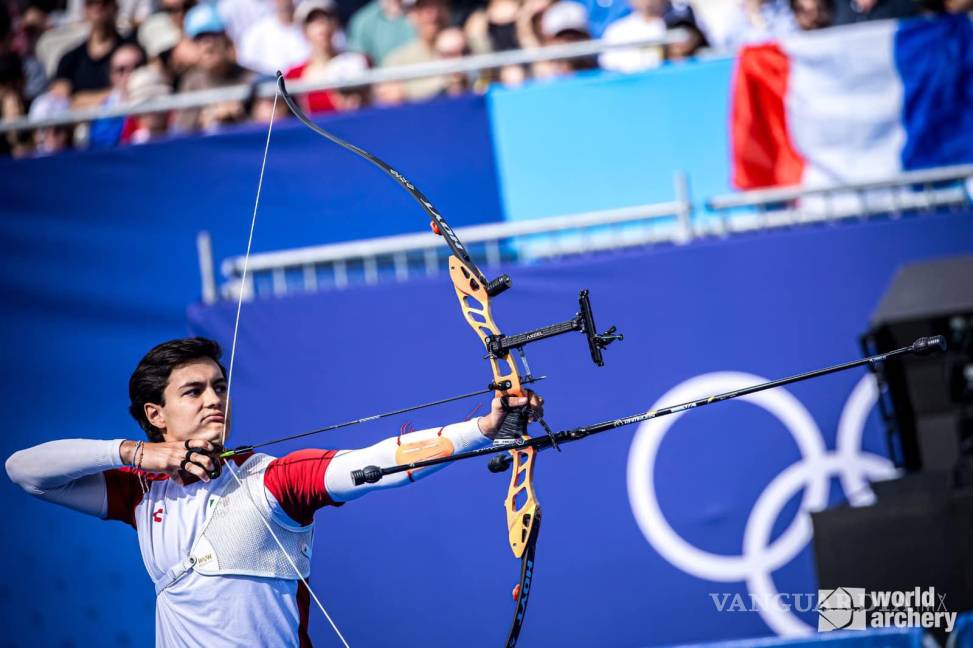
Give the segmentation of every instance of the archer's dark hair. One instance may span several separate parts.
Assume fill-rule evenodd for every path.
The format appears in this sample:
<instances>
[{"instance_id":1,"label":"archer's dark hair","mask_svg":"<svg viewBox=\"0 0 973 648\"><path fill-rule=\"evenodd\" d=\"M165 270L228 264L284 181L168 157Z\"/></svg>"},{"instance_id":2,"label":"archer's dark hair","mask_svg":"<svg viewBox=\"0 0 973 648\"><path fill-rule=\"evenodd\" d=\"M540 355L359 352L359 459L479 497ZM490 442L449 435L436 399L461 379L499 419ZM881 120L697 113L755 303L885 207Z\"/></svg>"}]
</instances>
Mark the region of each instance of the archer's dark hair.
<instances>
[{"instance_id":1,"label":"archer's dark hair","mask_svg":"<svg viewBox=\"0 0 973 648\"><path fill-rule=\"evenodd\" d=\"M145 414L144 405L150 403L165 405L164 392L173 370L179 366L199 359L208 358L216 362L225 378L227 369L219 362L223 351L218 343L207 338L195 337L167 341L151 349L140 361L129 381L130 413L147 435L150 441L158 442L163 440L161 431L149 422Z\"/></svg>"}]
</instances>

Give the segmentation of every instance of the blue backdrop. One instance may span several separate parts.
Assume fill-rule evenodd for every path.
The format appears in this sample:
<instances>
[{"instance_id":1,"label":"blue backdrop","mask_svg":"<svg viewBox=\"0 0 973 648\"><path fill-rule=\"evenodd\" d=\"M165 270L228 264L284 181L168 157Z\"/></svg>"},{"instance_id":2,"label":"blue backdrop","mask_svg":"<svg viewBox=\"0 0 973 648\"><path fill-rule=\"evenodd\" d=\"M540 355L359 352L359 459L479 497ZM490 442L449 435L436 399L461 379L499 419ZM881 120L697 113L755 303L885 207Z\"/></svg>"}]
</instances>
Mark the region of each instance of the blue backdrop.
<instances>
[{"instance_id":1,"label":"blue backdrop","mask_svg":"<svg viewBox=\"0 0 973 648\"><path fill-rule=\"evenodd\" d=\"M538 387L547 400L548 422L560 429L646 410L671 388L705 373L735 371L771 378L858 357L857 338L894 272L905 261L973 251L973 221L965 214L805 229L529 268L510 268L515 288L495 301L494 315L505 331L515 332L572 316L578 287L590 288L599 325L617 324L627 338L608 350L605 368L592 367L582 336L564 336L531 348L532 368L552 378ZM699 563L686 567L667 557L673 542L657 541L638 523L647 515L641 488L653 490L669 526L687 542L719 558L742 552L748 519L773 480L816 442L834 450L839 417L863 400L852 395L866 373L856 371L786 388L799 402L785 407L796 418L807 414L811 437L750 403L726 403L685 415L663 440L654 463L633 443L634 429L619 430L540 456L535 480L545 516L523 645L638 646L770 634L770 626L756 613L719 612L711 596L767 592ZM479 461L453 467L423 482L319 513L312 583L352 645L496 646L513 611L509 595L519 566L508 550L501 502L507 485ZM234 387L238 442L254 442L482 386L490 378L480 345L459 317L451 287L439 279L258 302L243 308ZM462 419L470 405L456 403L440 410L334 433L314 440L315 447L355 448L397 433L400 423L435 426ZM757 574L757 563L773 563L769 576L779 592L809 596L816 588L810 551L802 541L783 561L755 555L745 574ZM229 342L235 309L224 306L191 308L192 331ZM799 514L799 496L775 489L781 500L771 504L771 536L777 539ZM882 455L885 447L872 413L864 424L864 450ZM316 645L337 645L324 620L311 615ZM848 494L834 487L821 503L842 501ZM814 614L795 614L809 624ZM800 450L788 430L806 445ZM643 474L655 469L647 487ZM642 428L640 436L662 433Z\"/></svg>"}]
</instances>

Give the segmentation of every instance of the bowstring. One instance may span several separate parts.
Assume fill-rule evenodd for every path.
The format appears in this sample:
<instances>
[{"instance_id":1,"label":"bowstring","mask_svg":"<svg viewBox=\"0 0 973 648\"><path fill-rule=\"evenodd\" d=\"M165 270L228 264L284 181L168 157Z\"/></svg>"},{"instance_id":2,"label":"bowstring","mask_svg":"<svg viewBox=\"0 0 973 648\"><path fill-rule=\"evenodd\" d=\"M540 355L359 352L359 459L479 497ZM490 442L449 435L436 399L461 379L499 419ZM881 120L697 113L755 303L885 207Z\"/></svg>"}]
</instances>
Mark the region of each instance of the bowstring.
<instances>
[{"instance_id":1,"label":"bowstring","mask_svg":"<svg viewBox=\"0 0 973 648\"><path fill-rule=\"evenodd\" d=\"M259 204L261 196L273 125L280 93L278 89L275 95L263 154L246 250L240 282L230 353L230 358L227 379L227 410L229 407L242 306L247 285L249 258L251 253ZM241 490L246 493L258 516L292 569L330 625L345 648L350 648L349 644L326 609L285 548L267 519L263 515L249 490L244 486L233 465L234 461L225 461L225 465ZM220 439L221 448L225 443L230 413L226 412L224 418Z\"/></svg>"}]
</instances>

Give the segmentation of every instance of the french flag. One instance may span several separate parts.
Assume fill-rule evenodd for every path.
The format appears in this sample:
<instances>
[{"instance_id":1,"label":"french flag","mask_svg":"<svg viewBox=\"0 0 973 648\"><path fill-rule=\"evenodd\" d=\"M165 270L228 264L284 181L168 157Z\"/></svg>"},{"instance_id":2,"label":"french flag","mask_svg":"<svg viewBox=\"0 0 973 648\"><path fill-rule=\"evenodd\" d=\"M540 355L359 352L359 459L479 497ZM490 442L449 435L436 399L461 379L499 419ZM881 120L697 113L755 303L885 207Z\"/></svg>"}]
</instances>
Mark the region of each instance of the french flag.
<instances>
[{"instance_id":1,"label":"french flag","mask_svg":"<svg viewBox=\"0 0 973 648\"><path fill-rule=\"evenodd\" d=\"M734 184L739 190L784 185L823 186L885 178L904 171L973 162L973 23L967 14L896 21L883 21L798 34L779 41L744 47L739 54L731 98L731 130Z\"/></svg>"}]
</instances>

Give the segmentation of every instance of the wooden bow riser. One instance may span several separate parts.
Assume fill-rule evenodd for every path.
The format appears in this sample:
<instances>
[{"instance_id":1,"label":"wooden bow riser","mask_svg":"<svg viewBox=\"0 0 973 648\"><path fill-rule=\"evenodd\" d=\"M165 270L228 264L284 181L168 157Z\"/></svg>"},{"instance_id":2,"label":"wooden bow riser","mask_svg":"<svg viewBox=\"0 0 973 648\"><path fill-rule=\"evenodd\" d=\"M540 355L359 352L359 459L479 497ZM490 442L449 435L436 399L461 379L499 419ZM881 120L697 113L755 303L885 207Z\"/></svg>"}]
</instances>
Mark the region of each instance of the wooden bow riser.
<instances>
[{"instance_id":1,"label":"wooden bow riser","mask_svg":"<svg viewBox=\"0 0 973 648\"><path fill-rule=\"evenodd\" d=\"M536 453L532 447L520 450L511 450L512 470L505 507L511 550L518 559L522 557L534 526L539 507L533 487L533 472ZM484 285L474 277L460 260L453 256L449 257L449 272L465 319L487 348L487 338L501 334L492 317L489 296ZM526 396L520 381L517 363L508 351L502 355L489 357L495 383L499 384L508 380L511 388L497 392L497 396L518 397Z\"/></svg>"}]
</instances>

